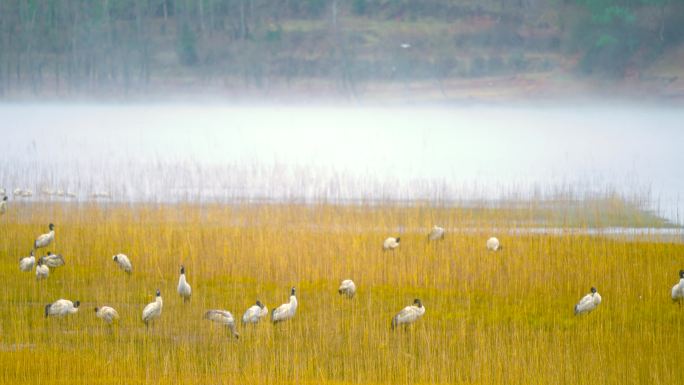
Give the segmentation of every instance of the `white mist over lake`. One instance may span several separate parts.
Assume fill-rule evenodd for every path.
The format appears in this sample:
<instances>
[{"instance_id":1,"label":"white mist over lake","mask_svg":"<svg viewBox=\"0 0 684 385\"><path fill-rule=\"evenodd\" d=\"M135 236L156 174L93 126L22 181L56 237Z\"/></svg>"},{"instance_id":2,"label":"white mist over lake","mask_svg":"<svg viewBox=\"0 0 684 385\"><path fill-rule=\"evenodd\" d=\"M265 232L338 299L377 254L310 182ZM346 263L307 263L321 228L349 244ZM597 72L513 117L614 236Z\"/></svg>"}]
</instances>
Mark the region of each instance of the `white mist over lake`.
<instances>
[{"instance_id":1,"label":"white mist over lake","mask_svg":"<svg viewBox=\"0 0 684 385\"><path fill-rule=\"evenodd\" d=\"M48 188L74 191L82 201L95 191L109 191L115 200L175 201L179 200L282 199L307 201L404 200L458 201L550 197L560 193L585 194L614 192L628 196L647 197L653 208L672 220L679 221L679 200L684 188L684 174L679 170L684 161L684 112L677 108L624 106L503 107L499 106L415 107L408 108L240 106L164 104L137 105L7 104L0 106L1 153L0 185L11 191L16 188L33 188L35 199L41 199L40 191Z\"/></svg>"}]
</instances>

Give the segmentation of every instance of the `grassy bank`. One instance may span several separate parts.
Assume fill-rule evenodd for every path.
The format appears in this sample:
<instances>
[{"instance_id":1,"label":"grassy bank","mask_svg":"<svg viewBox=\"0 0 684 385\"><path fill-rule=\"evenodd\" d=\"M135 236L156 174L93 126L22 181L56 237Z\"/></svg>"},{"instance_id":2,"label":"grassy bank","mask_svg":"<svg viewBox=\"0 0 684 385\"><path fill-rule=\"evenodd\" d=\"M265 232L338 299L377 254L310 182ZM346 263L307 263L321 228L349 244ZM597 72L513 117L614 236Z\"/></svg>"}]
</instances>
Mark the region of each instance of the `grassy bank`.
<instances>
[{"instance_id":1,"label":"grassy bank","mask_svg":"<svg viewBox=\"0 0 684 385\"><path fill-rule=\"evenodd\" d=\"M491 228L506 229L540 213L536 208L474 210L421 207L387 207L268 205L115 205L35 204L15 208L0 218L0 264L6 287L0 294L0 381L4 383L193 383L412 384L418 383L601 384L633 383L672 384L680 382L684 309L671 303L668 293L684 263L684 245L640 240L623 240L567 234L562 236L493 234ZM240 326L241 340L230 340L228 331L201 319L205 309L226 308L238 318L258 297L271 309L287 300L290 286L297 286L300 306L294 320L274 327L267 322L248 328ZM18 258L27 254L35 236L44 231L48 221L56 224L57 237L50 250L65 255L66 267L51 271L49 280L36 283L34 274L18 272ZM405 331L390 332L390 317L419 296L428 310L423 319ZM43 318L43 305L61 297L82 301L80 313L65 320ZM572 306L594 285L604 297L604 303L589 316L573 317ZM143 306L153 300L155 288L160 288L165 302L161 319L148 332L140 319ZM194 293L191 302L185 305L175 291L180 263L185 264ZM116 307L122 318L110 331L91 310L105 304ZM428 243L424 232L411 231L437 223L453 229L442 242ZM337 296L337 285L344 278L353 278L360 289L352 301ZM117 269L110 256L120 252L130 255L135 270L130 277ZM381 243L386 236L401 234L401 246L393 252L382 252ZM487 252L483 244L490 235L498 235L505 247L500 253ZM476 223L481 232L459 231ZM616 212L628 209L612 206Z\"/></svg>"}]
</instances>

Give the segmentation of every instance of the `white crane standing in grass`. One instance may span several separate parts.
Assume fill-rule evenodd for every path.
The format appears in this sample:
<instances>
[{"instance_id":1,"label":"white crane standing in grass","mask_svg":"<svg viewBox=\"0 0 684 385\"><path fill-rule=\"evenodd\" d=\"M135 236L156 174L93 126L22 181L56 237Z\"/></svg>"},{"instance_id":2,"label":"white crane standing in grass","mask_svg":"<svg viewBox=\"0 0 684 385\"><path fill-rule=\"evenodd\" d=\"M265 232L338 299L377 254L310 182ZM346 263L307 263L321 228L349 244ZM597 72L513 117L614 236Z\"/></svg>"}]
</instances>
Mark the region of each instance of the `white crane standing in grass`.
<instances>
[{"instance_id":1,"label":"white crane standing in grass","mask_svg":"<svg viewBox=\"0 0 684 385\"><path fill-rule=\"evenodd\" d=\"M295 315L298 304L296 296L296 288L292 287L289 302L281 305L272 311L271 319L274 324L293 318Z\"/></svg>"},{"instance_id":2,"label":"white crane standing in grass","mask_svg":"<svg viewBox=\"0 0 684 385\"><path fill-rule=\"evenodd\" d=\"M264 317L268 314L268 308L264 304L257 300L255 305L253 305L247 309L242 318L242 324L256 324Z\"/></svg>"},{"instance_id":3,"label":"white crane standing in grass","mask_svg":"<svg viewBox=\"0 0 684 385\"><path fill-rule=\"evenodd\" d=\"M399 247L400 237L395 237L397 238L391 237L389 237L383 241L383 249L386 250L393 250Z\"/></svg>"},{"instance_id":4,"label":"white crane standing in grass","mask_svg":"<svg viewBox=\"0 0 684 385\"><path fill-rule=\"evenodd\" d=\"M156 297L155 301L145 306L142 313L142 319L147 328L150 322L160 317L162 311L163 303L160 291L158 288L156 292Z\"/></svg>"},{"instance_id":5,"label":"white crane standing in grass","mask_svg":"<svg viewBox=\"0 0 684 385\"><path fill-rule=\"evenodd\" d=\"M355 294L356 290L356 286L354 282L349 279L347 279L342 281L338 289L338 293L341 295L344 295L349 298L353 298Z\"/></svg>"},{"instance_id":6,"label":"white crane standing in grass","mask_svg":"<svg viewBox=\"0 0 684 385\"><path fill-rule=\"evenodd\" d=\"M59 299L51 304L46 305L44 313L46 318L50 316L55 317L63 317L67 315L77 313L80 303L78 300L74 302L67 300L63 299Z\"/></svg>"},{"instance_id":7,"label":"white crane standing in grass","mask_svg":"<svg viewBox=\"0 0 684 385\"><path fill-rule=\"evenodd\" d=\"M416 321L422 317L425 313L425 308L422 303L420 299L414 299L413 305L407 306L394 316L391 323L391 327L393 330L400 325L407 325L412 323Z\"/></svg>"},{"instance_id":8,"label":"white crane standing in grass","mask_svg":"<svg viewBox=\"0 0 684 385\"><path fill-rule=\"evenodd\" d=\"M41 235L37 237L34 243L34 249L36 249L46 247L52 242L55 238L54 224L50 223L49 226L49 232Z\"/></svg>"},{"instance_id":9,"label":"white crane standing in grass","mask_svg":"<svg viewBox=\"0 0 684 385\"><path fill-rule=\"evenodd\" d=\"M488 250L493 251L497 251L502 249L502 247L499 241L496 237L492 237L487 240L486 245Z\"/></svg>"},{"instance_id":10,"label":"white crane standing in grass","mask_svg":"<svg viewBox=\"0 0 684 385\"><path fill-rule=\"evenodd\" d=\"M112 257L113 261L119 266L119 268L130 274L132 271L132 265L129 259L126 255L122 254L117 254Z\"/></svg>"},{"instance_id":11,"label":"white crane standing in grass","mask_svg":"<svg viewBox=\"0 0 684 385\"><path fill-rule=\"evenodd\" d=\"M6 196L4 196L2 200L1 202L0 200L0 215L5 214L5 213L7 210L7 203L8 197Z\"/></svg>"},{"instance_id":12,"label":"white crane standing in grass","mask_svg":"<svg viewBox=\"0 0 684 385\"><path fill-rule=\"evenodd\" d=\"M46 265L51 268L55 268L63 266L65 263L64 258L61 256L63 255L53 254L49 251L48 251L47 255L40 258L43 262Z\"/></svg>"},{"instance_id":13,"label":"white crane standing in grass","mask_svg":"<svg viewBox=\"0 0 684 385\"><path fill-rule=\"evenodd\" d=\"M673 286L671 291L671 295L673 302L676 302L680 304L684 303L684 270L680 270L679 274L680 278L680 279L679 283Z\"/></svg>"},{"instance_id":14,"label":"white crane standing in grass","mask_svg":"<svg viewBox=\"0 0 684 385\"><path fill-rule=\"evenodd\" d=\"M47 279L49 275L49 267L43 263L42 259L39 259L37 263L36 270L36 279L38 280Z\"/></svg>"},{"instance_id":15,"label":"white crane standing in grass","mask_svg":"<svg viewBox=\"0 0 684 385\"><path fill-rule=\"evenodd\" d=\"M94 310L98 318L102 319L105 323L110 324L114 321L119 319L119 315L117 311L113 308L108 306L103 306L101 307L95 307Z\"/></svg>"},{"instance_id":16,"label":"white crane standing in grass","mask_svg":"<svg viewBox=\"0 0 684 385\"><path fill-rule=\"evenodd\" d=\"M445 234L445 229L439 226L434 225L428 236L428 239L433 241L443 239Z\"/></svg>"},{"instance_id":17,"label":"white crane standing in grass","mask_svg":"<svg viewBox=\"0 0 684 385\"><path fill-rule=\"evenodd\" d=\"M21 271L25 272L29 272L32 271L36 261L33 250L31 250L30 255L31 256L21 258L19 262L19 266Z\"/></svg>"},{"instance_id":18,"label":"white crane standing in grass","mask_svg":"<svg viewBox=\"0 0 684 385\"><path fill-rule=\"evenodd\" d=\"M601 303L602 299L596 288L592 287L590 293L586 295L575 305L574 310L574 315L579 315L590 312L597 308L600 303Z\"/></svg>"},{"instance_id":19,"label":"white crane standing in grass","mask_svg":"<svg viewBox=\"0 0 684 385\"><path fill-rule=\"evenodd\" d=\"M192 294L192 290L186 279L185 273L185 269L183 265L181 265L180 274L177 290L178 294L180 295L184 302L189 301Z\"/></svg>"},{"instance_id":20,"label":"white crane standing in grass","mask_svg":"<svg viewBox=\"0 0 684 385\"><path fill-rule=\"evenodd\" d=\"M239 334L236 330L236 326L235 321L233 315L229 311L223 310L210 310L205 313L203 318L226 326L230 331L235 338L239 338Z\"/></svg>"}]
</instances>

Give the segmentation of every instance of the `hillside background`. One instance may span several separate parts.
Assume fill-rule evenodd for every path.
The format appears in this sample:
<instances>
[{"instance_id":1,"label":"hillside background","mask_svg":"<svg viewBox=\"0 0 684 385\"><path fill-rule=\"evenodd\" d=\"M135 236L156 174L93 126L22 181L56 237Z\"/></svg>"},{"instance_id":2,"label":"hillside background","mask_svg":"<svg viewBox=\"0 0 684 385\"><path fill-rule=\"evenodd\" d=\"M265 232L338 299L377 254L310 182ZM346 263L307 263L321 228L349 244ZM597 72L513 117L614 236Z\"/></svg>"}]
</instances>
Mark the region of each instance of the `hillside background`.
<instances>
[{"instance_id":1,"label":"hillside background","mask_svg":"<svg viewBox=\"0 0 684 385\"><path fill-rule=\"evenodd\" d=\"M138 0L0 0L0 99L18 99L80 97L116 98L198 94L242 98L316 98L448 100L538 98L587 94L684 99L684 0L423 0Z\"/></svg>"}]
</instances>

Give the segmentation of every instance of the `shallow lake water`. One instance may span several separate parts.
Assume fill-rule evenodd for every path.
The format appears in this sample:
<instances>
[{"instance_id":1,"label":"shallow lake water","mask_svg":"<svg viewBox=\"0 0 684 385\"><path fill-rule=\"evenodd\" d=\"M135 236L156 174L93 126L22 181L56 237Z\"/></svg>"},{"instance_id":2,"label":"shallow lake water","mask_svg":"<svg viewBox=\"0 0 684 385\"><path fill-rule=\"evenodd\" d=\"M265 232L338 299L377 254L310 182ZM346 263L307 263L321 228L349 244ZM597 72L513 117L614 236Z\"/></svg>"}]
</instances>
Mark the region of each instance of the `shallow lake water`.
<instances>
[{"instance_id":1,"label":"shallow lake water","mask_svg":"<svg viewBox=\"0 0 684 385\"><path fill-rule=\"evenodd\" d=\"M680 193L684 191L684 174L679 170L684 162L684 111L671 107L625 105L503 106L408 107L403 108L306 106L229 106L218 104L161 104L0 104L1 158L0 185L10 192L16 188L31 189L34 196L24 199L63 199L46 193L73 192L78 200L92 199L93 192L109 193L112 200L150 200L155 201L256 199L342 202L364 200L424 200L453 201L546 198L561 194L577 196L616 193L649 201L650 208L673 221L681 223L679 212Z\"/></svg>"}]
</instances>

